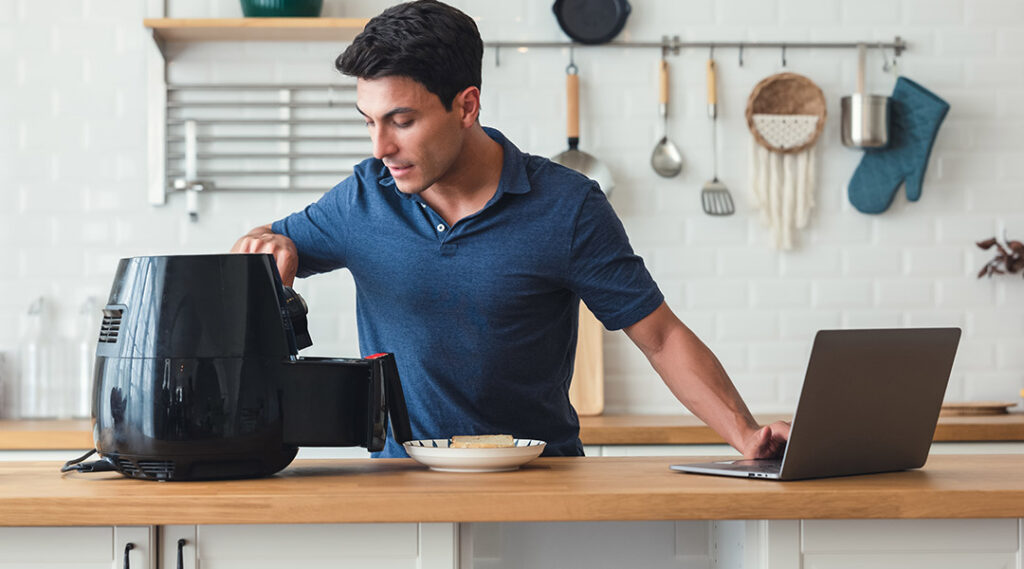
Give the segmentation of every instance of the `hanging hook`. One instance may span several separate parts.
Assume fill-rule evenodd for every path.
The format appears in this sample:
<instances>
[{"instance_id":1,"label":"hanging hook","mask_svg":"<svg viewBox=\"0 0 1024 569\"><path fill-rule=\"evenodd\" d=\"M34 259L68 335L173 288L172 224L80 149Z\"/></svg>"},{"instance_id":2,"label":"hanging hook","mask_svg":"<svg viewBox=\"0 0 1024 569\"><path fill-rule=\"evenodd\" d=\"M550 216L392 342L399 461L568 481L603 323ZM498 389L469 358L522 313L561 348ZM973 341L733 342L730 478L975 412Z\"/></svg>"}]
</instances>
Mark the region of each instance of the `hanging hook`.
<instances>
[{"instance_id":1,"label":"hanging hook","mask_svg":"<svg viewBox=\"0 0 1024 569\"><path fill-rule=\"evenodd\" d=\"M742 42L739 44L738 55L738 61L739 67L743 67L744 62L743 57L744 48L744 44Z\"/></svg>"},{"instance_id":2,"label":"hanging hook","mask_svg":"<svg viewBox=\"0 0 1024 569\"><path fill-rule=\"evenodd\" d=\"M715 45L714 43L711 43L709 47L709 59L714 59L714 55Z\"/></svg>"},{"instance_id":3,"label":"hanging hook","mask_svg":"<svg viewBox=\"0 0 1024 569\"><path fill-rule=\"evenodd\" d=\"M495 67L500 67L500 55L499 57L500 50L500 46L495 46L494 48L495 62Z\"/></svg>"},{"instance_id":4,"label":"hanging hook","mask_svg":"<svg viewBox=\"0 0 1024 569\"><path fill-rule=\"evenodd\" d=\"M887 73L891 70L891 66L887 57L884 45L882 42L878 42L877 46L883 59L883 63L882 70Z\"/></svg>"},{"instance_id":5,"label":"hanging hook","mask_svg":"<svg viewBox=\"0 0 1024 569\"><path fill-rule=\"evenodd\" d=\"M578 69L574 61L574 47L570 44L569 49L570 62L566 69L566 74L573 74L573 75L578 73Z\"/></svg>"},{"instance_id":6,"label":"hanging hook","mask_svg":"<svg viewBox=\"0 0 1024 569\"><path fill-rule=\"evenodd\" d=\"M786 45L784 42L781 47L781 61L782 67L786 67L787 65L786 52Z\"/></svg>"}]
</instances>

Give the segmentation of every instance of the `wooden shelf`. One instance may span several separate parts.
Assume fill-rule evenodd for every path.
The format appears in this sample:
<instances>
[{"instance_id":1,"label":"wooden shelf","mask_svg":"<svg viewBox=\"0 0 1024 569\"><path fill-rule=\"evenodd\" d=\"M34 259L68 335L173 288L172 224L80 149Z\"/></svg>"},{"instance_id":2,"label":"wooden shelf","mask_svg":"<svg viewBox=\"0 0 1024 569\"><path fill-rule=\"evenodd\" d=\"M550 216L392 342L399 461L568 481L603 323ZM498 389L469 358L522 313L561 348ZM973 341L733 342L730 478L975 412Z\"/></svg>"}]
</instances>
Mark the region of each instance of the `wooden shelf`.
<instances>
[{"instance_id":1,"label":"wooden shelf","mask_svg":"<svg viewBox=\"0 0 1024 569\"><path fill-rule=\"evenodd\" d=\"M143 20L144 26L152 30L156 38L163 41L323 41L350 42L365 26L369 19L355 18L258 18L202 19L161 18Z\"/></svg>"}]
</instances>

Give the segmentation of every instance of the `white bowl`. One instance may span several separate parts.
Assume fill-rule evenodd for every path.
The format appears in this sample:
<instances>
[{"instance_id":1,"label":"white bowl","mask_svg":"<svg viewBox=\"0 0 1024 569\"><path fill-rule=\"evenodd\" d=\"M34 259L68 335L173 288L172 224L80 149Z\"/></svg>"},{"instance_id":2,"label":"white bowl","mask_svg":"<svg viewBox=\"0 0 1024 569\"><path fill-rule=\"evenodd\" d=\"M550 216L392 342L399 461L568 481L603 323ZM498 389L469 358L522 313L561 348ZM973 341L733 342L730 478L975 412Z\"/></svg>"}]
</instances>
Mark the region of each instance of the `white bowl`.
<instances>
[{"instance_id":1,"label":"white bowl","mask_svg":"<svg viewBox=\"0 0 1024 569\"><path fill-rule=\"evenodd\" d=\"M410 457L436 471L451 472L492 472L513 471L532 460L541 454L546 445L544 441L529 439L514 439L515 447L495 448L451 448L449 439L427 439L404 442L403 446Z\"/></svg>"}]
</instances>

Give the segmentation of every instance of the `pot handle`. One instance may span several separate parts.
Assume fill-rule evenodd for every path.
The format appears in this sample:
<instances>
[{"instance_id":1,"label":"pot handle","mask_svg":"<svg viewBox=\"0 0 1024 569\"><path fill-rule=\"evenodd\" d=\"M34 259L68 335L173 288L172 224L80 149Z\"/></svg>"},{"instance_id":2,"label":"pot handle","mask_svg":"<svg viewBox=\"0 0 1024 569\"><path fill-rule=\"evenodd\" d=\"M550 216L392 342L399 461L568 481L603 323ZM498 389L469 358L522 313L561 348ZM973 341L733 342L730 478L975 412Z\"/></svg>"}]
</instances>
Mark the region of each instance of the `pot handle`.
<instances>
[{"instance_id":1,"label":"pot handle","mask_svg":"<svg viewBox=\"0 0 1024 569\"><path fill-rule=\"evenodd\" d=\"M858 55L857 78L857 86L856 94L862 94L865 92L865 77L866 55L866 44L857 44Z\"/></svg>"}]
</instances>

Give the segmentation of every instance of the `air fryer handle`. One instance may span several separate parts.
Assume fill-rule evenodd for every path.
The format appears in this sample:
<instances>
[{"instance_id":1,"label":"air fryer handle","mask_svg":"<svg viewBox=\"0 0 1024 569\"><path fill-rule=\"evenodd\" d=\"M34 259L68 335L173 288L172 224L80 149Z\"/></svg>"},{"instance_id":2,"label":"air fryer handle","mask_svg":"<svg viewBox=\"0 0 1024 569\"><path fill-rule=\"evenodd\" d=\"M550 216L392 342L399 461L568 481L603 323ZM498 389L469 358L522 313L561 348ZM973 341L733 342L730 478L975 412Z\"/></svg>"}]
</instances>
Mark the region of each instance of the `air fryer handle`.
<instances>
[{"instance_id":1,"label":"air fryer handle","mask_svg":"<svg viewBox=\"0 0 1024 569\"><path fill-rule=\"evenodd\" d=\"M289 320L291 329L294 335L297 350L301 350L312 345L311 337L308 331L308 323L307 318L308 308L303 298L293 289L287 286L283 286L284 304L284 308L285 314Z\"/></svg>"},{"instance_id":2,"label":"air fryer handle","mask_svg":"<svg viewBox=\"0 0 1024 569\"><path fill-rule=\"evenodd\" d=\"M367 358L373 360L382 375L385 391L385 400L393 437L396 442L400 444L413 439L407 407L394 355L388 353L372 355Z\"/></svg>"}]
</instances>

